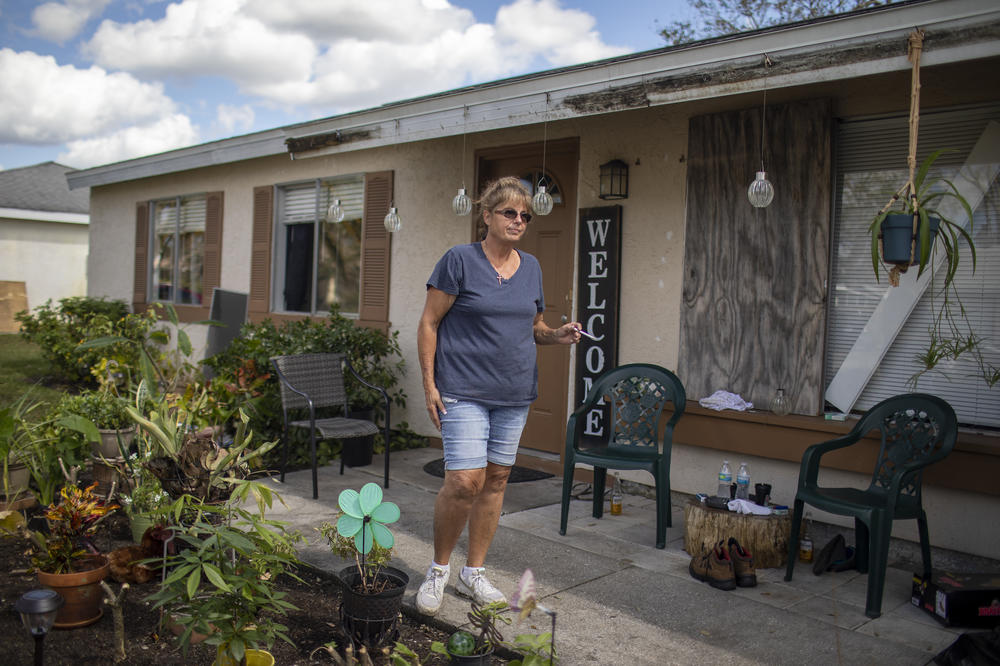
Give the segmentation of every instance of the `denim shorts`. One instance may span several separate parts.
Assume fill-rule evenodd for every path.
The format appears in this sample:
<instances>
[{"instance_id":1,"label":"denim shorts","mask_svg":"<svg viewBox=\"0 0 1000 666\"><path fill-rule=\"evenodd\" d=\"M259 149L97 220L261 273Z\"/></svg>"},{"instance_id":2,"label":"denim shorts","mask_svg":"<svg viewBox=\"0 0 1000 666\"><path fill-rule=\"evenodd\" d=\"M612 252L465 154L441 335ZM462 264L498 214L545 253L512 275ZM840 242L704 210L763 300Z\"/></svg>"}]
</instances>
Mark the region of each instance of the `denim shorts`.
<instances>
[{"instance_id":1,"label":"denim shorts","mask_svg":"<svg viewBox=\"0 0 1000 666\"><path fill-rule=\"evenodd\" d=\"M514 465L521 434L528 416L529 406L510 407L488 405L481 403L442 397L447 413L440 415L445 464L446 470L484 469L488 462L504 466Z\"/></svg>"}]
</instances>

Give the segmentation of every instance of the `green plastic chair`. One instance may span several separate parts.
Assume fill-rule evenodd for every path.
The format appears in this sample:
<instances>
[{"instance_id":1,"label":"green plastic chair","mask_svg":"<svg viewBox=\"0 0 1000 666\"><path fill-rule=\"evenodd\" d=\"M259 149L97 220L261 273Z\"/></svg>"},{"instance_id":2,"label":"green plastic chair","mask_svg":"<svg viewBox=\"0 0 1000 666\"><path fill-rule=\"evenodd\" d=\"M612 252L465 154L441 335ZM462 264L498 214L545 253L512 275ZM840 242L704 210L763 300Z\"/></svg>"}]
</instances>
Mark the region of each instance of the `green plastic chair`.
<instances>
[{"instance_id":1,"label":"green plastic chair","mask_svg":"<svg viewBox=\"0 0 1000 666\"><path fill-rule=\"evenodd\" d=\"M686 396L682 382L669 370L650 364L628 364L605 372L597 378L582 404L575 410L568 420L565 450L560 526L559 534L566 535L570 496L575 465L581 463L594 466L593 501L593 516L600 519L603 515L605 482L607 469L625 470L644 469L654 476L656 484L656 548L664 548L666 529L671 523L670 481L669 474L673 429L685 410ZM606 409L607 420L603 422L600 435L587 434L596 427L591 411L596 409ZM662 440L657 436L660 418L666 404L672 402L674 411L665 426Z\"/></svg>"},{"instance_id":2,"label":"green plastic chair","mask_svg":"<svg viewBox=\"0 0 1000 666\"><path fill-rule=\"evenodd\" d=\"M872 618L880 617L889 545L893 520L916 519L918 523L924 577L929 578L931 571L931 557L926 514L921 504L922 469L944 458L951 452L957 437L957 420L953 409L947 402L933 395L913 393L895 396L882 401L865 413L849 433L833 440L810 446L803 455L791 523L790 545L785 580L791 580L796 559L793 544L797 546L804 503L837 515L853 516L855 520L857 569L868 576L865 615ZM829 452L851 446L873 431L879 431L881 445L868 489L819 486L817 482L821 457Z\"/></svg>"}]
</instances>

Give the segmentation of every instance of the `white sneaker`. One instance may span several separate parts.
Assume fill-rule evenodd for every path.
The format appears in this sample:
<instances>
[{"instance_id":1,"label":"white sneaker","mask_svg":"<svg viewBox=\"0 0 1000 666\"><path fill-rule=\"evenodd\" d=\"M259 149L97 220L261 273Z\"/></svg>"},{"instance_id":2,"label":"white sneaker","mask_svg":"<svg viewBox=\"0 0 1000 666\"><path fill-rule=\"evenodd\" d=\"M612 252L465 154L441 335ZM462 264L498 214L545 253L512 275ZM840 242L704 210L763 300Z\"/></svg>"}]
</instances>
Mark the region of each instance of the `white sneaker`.
<instances>
[{"instance_id":1,"label":"white sneaker","mask_svg":"<svg viewBox=\"0 0 1000 666\"><path fill-rule=\"evenodd\" d=\"M460 573L459 580L456 586L456 591L461 595L473 599L478 605L483 606L495 602L501 602L506 603L506 599L503 593L494 586L486 577L484 568L466 568Z\"/></svg>"},{"instance_id":2,"label":"white sneaker","mask_svg":"<svg viewBox=\"0 0 1000 666\"><path fill-rule=\"evenodd\" d=\"M445 587L450 574L450 568L433 565L428 570L424 581L419 587L416 597L416 607L418 611L426 615L435 615L443 603Z\"/></svg>"}]
</instances>

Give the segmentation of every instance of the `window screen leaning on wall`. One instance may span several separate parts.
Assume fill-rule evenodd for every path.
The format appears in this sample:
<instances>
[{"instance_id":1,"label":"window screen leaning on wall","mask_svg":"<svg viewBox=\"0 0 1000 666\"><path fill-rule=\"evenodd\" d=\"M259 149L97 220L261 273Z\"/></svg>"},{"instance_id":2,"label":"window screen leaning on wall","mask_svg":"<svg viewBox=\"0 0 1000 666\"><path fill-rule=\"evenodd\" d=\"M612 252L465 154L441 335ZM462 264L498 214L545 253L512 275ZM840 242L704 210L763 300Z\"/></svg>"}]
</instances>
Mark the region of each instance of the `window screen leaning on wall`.
<instances>
[{"instance_id":1,"label":"window screen leaning on wall","mask_svg":"<svg viewBox=\"0 0 1000 666\"><path fill-rule=\"evenodd\" d=\"M206 194L177 197L151 202L153 228L152 283L152 300L187 305L202 305L206 297L203 280L206 219Z\"/></svg>"},{"instance_id":2,"label":"window screen leaning on wall","mask_svg":"<svg viewBox=\"0 0 1000 666\"><path fill-rule=\"evenodd\" d=\"M281 311L323 314L334 304L339 304L341 312L352 314L359 312L362 219L364 200L364 178L361 174L329 180L317 180L278 187L278 211L274 242L275 279L273 301ZM338 198L345 213L344 220L338 223L327 220L327 208Z\"/></svg>"},{"instance_id":3,"label":"window screen leaning on wall","mask_svg":"<svg viewBox=\"0 0 1000 666\"><path fill-rule=\"evenodd\" d=\"M931 319L938 311L943 270L935 270L931 287L925 290L897 332L873 315L883 296L902 298L902 286L894 294L883 272L882 281L877 283L871 267L869 224L872 217L906 179L907 116L843 121L838 127L832 275L830 283L827 349L825 374L827 387L838 372L860 372L857 386L864 386L852 408L861 411L892 395L915 389L910 379L922 367L916 356L928 348ZM966 243L961 243L961 265L954 282L985 357L995 366L1000 362L1000 183L995 175L1000 165L993 165L984 193L967 199L974 206L973 229L977 260L975 275ZM947 178L960 187L960 171L974 147L987 148L995 155L1000 153L1000 107L992 106L940 111L921 111L917 163L939 148L955 149L936 160L934 176ZM1000 427L1000 385L989 388L971 354L954 361L944 360L917 380L915 390L938 395L952 404L962 424ZM874 333L892 340L880 364L865 385L863 375L867 368L853 368L849 356L855 341L866 327L882 327ZM916 280L916 267L903 276L904 281ZM957 223L964 215L952 217Z\"/></svg>"}]
</instances>

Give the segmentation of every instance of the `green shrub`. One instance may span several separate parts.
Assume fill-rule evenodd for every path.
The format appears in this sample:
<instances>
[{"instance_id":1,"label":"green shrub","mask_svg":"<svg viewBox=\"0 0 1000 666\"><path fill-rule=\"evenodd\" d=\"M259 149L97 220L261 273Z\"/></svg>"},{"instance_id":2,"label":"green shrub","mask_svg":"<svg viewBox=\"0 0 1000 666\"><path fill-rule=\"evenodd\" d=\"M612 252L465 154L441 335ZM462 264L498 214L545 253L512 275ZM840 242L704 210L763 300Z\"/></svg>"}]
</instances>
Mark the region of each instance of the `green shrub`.
<instances>
[{"instance_id":1,"label":"green shrub","mask_svg":"<svg viewBox=\"0 0 1000 666\"><path fill-rule=\"evenodd\" d=\"M122 398L104 391L86 391L78 395L68 395L59 404L58 411L64 415L73 414L83 417L92 422L98 429L113 430L123 430L133 426L133 421L126 410L127 404Z\"/></svg>"},{"instance_id":2,"label":"green shrub","mask_svg":"<svg viewBox=\"0 0 1000 666\"><path fill-rule=\"evenodd\" d=\"M116 360L120 367L135 367L138 357L138 350L135 344L120 343L107 348L77 349L82 343L99 337L116 336L135 341L145 339L157 321L151 313L131 314L126 303L122 301L85 297L71 297L59 300L59 307L54 307L51 300L36 308L33 313L22 311L15 316L21 325L21 335L41 348L43 354L68 380L94 386L98 383L92 372L105 357Z\"/></svg>"}]
</instances>

